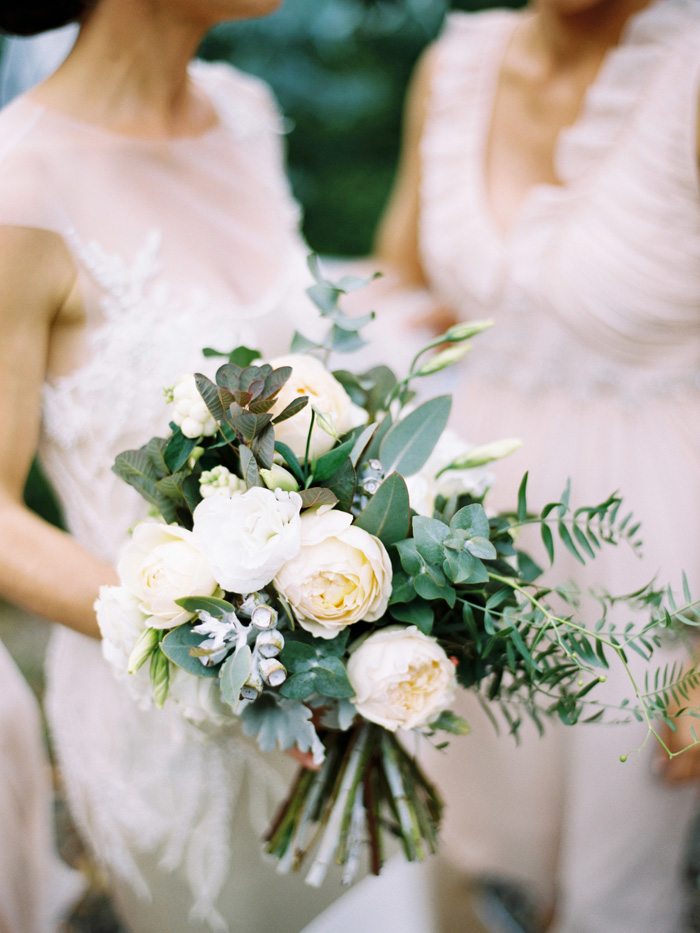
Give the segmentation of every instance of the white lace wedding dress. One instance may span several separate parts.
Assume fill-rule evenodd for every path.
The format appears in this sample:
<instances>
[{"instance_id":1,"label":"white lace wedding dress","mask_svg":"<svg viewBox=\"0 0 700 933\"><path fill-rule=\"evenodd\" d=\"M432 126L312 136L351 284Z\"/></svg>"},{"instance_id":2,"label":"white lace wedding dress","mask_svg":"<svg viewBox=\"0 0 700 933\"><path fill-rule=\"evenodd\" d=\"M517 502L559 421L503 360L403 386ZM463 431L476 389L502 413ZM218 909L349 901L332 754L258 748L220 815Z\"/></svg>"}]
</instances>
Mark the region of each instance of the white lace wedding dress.
<instances>
[{"instance_id":1,"label":"white lace wedding dress","mask_svg":"<svg viewBox=\"0 0 700 933\"><path fill-rule=\"evenodd\" d=\"M147 508L137 495L110 472L116 454L167 428L168 414L161 391L184 372L215 366L200 355L206 345L226 350L244 342L274 354L286 350L294 325L313 316L303 292L307 279L304 247L298 233L298 212L283 177L278 114L262 84L227 67L198 65L191 72L218 110L219 124L203 136L166 142L122 137L41 107L30 96L17 99L0 116L0 223L43 228L61 236L75 263L86 319L80 339L61 349L60 366L52 356L43 395L42 462L59 495L70 530L89 550L113 562L128 531ZM138 709L104 663L98 643L62 628L53 636L48 665L48 715L73 814L84 837L107 870L120 911L134 930L175 933L209 928L261 933L272 930L299 931L341 892L334 881L316 892L296 878L281 878L260 855L260 836L295 771L294 763L284 755L263 755L238 733L222 741L204 741L169 711L144 713ZM352 930L363 911L355 895L351 917L336 909L324 930Z\"/></svg>"}]
</instances>

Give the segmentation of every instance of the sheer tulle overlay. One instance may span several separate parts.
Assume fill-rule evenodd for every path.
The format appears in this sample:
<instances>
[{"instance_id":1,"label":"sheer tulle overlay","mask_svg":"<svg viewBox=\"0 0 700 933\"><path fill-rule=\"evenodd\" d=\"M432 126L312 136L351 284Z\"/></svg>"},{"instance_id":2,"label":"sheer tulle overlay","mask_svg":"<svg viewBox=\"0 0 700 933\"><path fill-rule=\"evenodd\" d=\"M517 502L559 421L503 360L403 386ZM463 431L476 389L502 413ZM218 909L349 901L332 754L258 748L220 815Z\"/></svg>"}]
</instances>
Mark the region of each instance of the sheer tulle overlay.
<instances>
[{"instance_id":1,"label":"sheer tulle overlay","mask_svg":"<svg viewBox=\"0 0 700 933\"><path fill-rule=\"evenodd\" d=\"M51 792L49 768L42 745L41 721L35 699L1 643L0 646L0 681L2 685L2 701L0 705L0 831L2 842L0 846L0 929L13 933L47 933L57 928L61 917L80 896L83 886L80 876L63 865L54 854L51 828Z\"/></svg>"},{"instance_id":2,"label":"sheer tulle overlay","mask_svg":"<svg viewBox=\"0 0 700 933\"><path fill-rule=\"evenodd\" d=\"M696 590L699 586L700 549L696 523L700 508L700 203L696 149L696 117L700 83L700 11L691 0L659 0L631 20L620 45L609 53L575 125L562 133L555 157L561 186L540 185L530 192L510 232L501 235L492 219L483 183L485 144L500 61L519 14L503 11L473 16L454 14L439 44L423 150L424 168L421 233L424 261L434 292L466 318L495 317L497 327L479 339L458 392L457 425L473 440L519 435L526 442L522 451L499 467L494 504L511 507L521 474L529 468L532 504L542 506L572 477L575 501L592 504L618 488L644 523L645 555L643 562L619 550L596 562L589 577L612 591L628 592L655 576L679 583L681 567L687 569ZM447 848L465 871L511 873L528 879L549 895L555 880L561 897L562 931L672 931L681 908L679 861L695 792L666 789L651 776L650 748L623 768L617 756L638 745L643 735L637 727L557 730L544 743L528 733L520 750L494 735L475 703L465 701L465 713L474 724L474 735L433 765L452 802L446 825ZM586 579L573 563L566 570L578 580ZM623 684L612 682L609 697L619 696Z\"/></svg>"},{"instance_id":3,"label":"sheer tulle overlay","mask_svg":"<svg viewBox=\"0 0 700 933\"><path fill-rule=\"evenodd\" d=\"M0 223L47 229L63 239L75 263L86 318L81 340L52 353L43 398L41 459L61 499L71 532L88 548L111 561L145 507L141 499L110 472L115 455L166 428L169 415L161 391L184 372L216 367L199 353L207 345L226 350L242 342L275 354L286 350L294 327L312 314L303 293L307 282L304 247L297 231L298 214L282 171L279 116L262 84L225 66L196 65L191 72L218 109L219 124L204 136L164 142L123 137L44 109L27 96L12 103L0 116ZM285 929L299 930L339 893L333 884L316 893L296 879L280 879L260 857L260 836L295 767L285 755L262 755L239 732L209 743L168 713L139 711L102 660L99 644L64 629L53 636L48 665L48 715L73 812L83 833L110 874L124 915L134 929L198 930L202 925L252 932L272 929L282 918Z\"/></svg>"}]
</instances>

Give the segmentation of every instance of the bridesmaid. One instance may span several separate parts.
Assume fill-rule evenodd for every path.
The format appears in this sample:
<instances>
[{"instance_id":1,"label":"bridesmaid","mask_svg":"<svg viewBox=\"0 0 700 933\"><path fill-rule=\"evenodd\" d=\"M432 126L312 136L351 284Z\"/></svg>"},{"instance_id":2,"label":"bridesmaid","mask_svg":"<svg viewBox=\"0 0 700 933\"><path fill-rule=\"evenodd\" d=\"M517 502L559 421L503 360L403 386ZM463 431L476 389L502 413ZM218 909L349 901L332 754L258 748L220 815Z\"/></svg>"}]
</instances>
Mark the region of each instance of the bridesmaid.
<instances>
[{"instance_id":1,"label":"bridesmaid","mask_svg":"<svg viewBox=\"0 0 700 933\"><path fill-rule=\"evenodd\" d=\"M692 0L540 0L526 12L498 11L475 15L455 14L419 69L409 103L406 141L399 179L379 236L379 253L407 282L428 284L439 306L460 317L495 317L497 324L474 353L459 393L464 402L457 424L469 438L523 437L523 452L501 467L494 502L510 506L521 474L530 468L532 506L561 489L570 475L579 502L599 501L617 487L644 522L646 551L643 563L621 552L609 553L592 568L594 580L622 593L655 576L670 579L685 567L697 592L699 580L700 446L700 221L698 105L700 98L700 5ZM623 767L617 757L639 745L639 727L552 729L544 742L525 729L520 749L495 736L475 703L464 711L474 726L471 744L432 765L452 801L446 840L451 857L464 874L505 873L533 887L545 915L556 901L555 929L568 933L669 933L677 927L683 907L679 870L700 767L698 749L672 762L654 757L650 746ZM691 740L683 727L668 740L675 749ZM619 696L620 684L610 683L610 698Z\"/></svg>"}]
</instances>

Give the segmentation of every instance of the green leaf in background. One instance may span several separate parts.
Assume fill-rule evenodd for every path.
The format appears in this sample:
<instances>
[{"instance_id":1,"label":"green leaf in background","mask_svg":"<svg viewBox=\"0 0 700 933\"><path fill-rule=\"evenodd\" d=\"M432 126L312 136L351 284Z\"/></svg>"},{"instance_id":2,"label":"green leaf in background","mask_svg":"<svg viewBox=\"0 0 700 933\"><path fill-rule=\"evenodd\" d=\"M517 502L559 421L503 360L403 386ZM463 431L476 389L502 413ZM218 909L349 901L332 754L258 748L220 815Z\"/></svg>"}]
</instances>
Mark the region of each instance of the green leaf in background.
<instances>
[{"instance_id":1,"label":"green leaf in background","mask_svg":"<svg viewBox=\"0 0 700 933\"><path fill-rule=\"evenodd\" d=\"M471 729L467 721L461 717L450 711L444 711L431 725L431 729L437 731L446 731L452 734L464 736L470 733Z\"/></svg>"},{"instance_id":2,"label":"green leaf in background","mask_svg":"<svg viewBox=\"0 0 700 933\"><path fill-rule=\"evenodd\" d=\"M241 691L251 671L252 651L248 645L243 645L234 653L228 657L222 666L219 674L222 699L236 712L238 709Z\"/></svg>"},{"instance_id":3,"label":"green leaf in background","mask_svg":"<svg viewBox=\"0 0 700 933\"><path fill-rule=\"evenodd\" d=\"M359 527L378 538L387 546L407 538L409 533L410 511L409 493L404 478L396 472L385 479L366 507L357 518L355 524Z\"/></svg>"},{"instance_id":4,"label":"green leaf in background","mask_svg":"<svg viewBox=\"0 0 700 933\"><path fill-rule=\"evenodd\" d=\"M321 349L321 345L307 338L302 334L298 332L295 332L292 339L290 351L295 354L301 353L302 354L310 353L316 350Z\"/></svg>"},{"instance_id":5,"label":"green leaf in background","mask_svg":"<svg viewBox=\"0 0 700 933\"><path fill-rule=\"evenodd\" d=\"M399 604L390 606L390 615L396 620L410 625L414 625L425 634L430 634L432 630L434 622L434 610L429 604L419 601L406 604Z\"/></svg>"},{"instance_id":6,"label":"green leaf in background","mask_svg":"<svg viewBox=\"0 0 700 933\"><path fill-rule=\"evenodd\" d=\"M388 431L381 444L379 457L387 474L395 471L406 477L416 474L425 464L432 453L447 424L451 408L452 400L450 396L442 396L426 402L396 424Z\"/></svg>"},{"instance_id":7,"label":"green leaf in background","mask_svg":"<svg viewBox=\"0 0 700 933\"><path fill-rule=\"evenodd\" d=\"M192 649L199 648L205 637L193 632L192 625L186 624L174 629L167 634L161 643L161 652L178 667L192 675L205 678L213 678L218 676L218 670L206 667L195 657L190 653Z\"/></svg>"}]
</instances>

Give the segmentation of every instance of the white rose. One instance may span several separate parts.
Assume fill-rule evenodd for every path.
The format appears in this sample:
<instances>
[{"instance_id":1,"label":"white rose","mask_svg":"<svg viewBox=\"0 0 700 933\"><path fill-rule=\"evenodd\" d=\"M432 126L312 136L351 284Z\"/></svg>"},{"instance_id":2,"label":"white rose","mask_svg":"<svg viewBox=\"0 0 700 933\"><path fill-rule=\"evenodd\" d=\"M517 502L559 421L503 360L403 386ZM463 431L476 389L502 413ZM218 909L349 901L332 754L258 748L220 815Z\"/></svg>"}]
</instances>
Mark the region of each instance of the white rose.
<instances>
[{"instance_id":1,"label":"white rose","mask_svg":"<svg viewBox=\"0 0 700 933\"><path fill-rule=\"evenodd\" d=\"M121 586L104 586L100 590L98 599L95 604L96 615L102 638L101 648L103 656L114 672L116 677L127 684L129 691L140 706L147 707L151 706L151 689L147 666L142 668L134 675L127 674L129 658L136 643L147 627L147 620L139 607L138 600Z\"/></svg>"},{"instance_id":2,"label":"white rose","mask_svg":"<svg viewBox=\"0 0 700 933\"><path fill-rule=\"evenodd\" d=\"M176 604L176 600L190 596L210 596L217 590L217 583L192 533L175 525L145 522L136 527L131 540L125 548L118 565L118 571L122 584L136 599L142 612L149 616L148 623L152 628L169 629L188 621L193 615Z\"/></svg>"},{"instance_id":3,"label":"white rose","mask_svg":"<svg viewBox=\"0 0 700 933\"><path fill-rule=\"evenodd\" d=\"M247 488L245 482L221 464L208 471L202 472L200 480L200 493L203 498L218 496L230 497L245 492Z\"/></svg>"},{"instance_id":4,"label":"white rose","mask_svg":"<svg viewBox=\"0 0 700 933\"><path fill-rule=\"evenodd\" d=\"M179 426L185 436L193 439L202 436L213 436L217 431L217 423L209 411L197 388L194 374L188 374L181 377L172 389L172 402L173 406L172 421Z\"/></svg>"},{"instance_id":5,"label":"white rose","mask_svg":"<svg viewBox=\"0 0 700 933\"><path fill-rule=\"evenodd\" d=\"M367 415L365 411L354 404L343 387L318 359L307 355L297 354L271 360L269 364L275 368L291 365L293 373L278 395L272 414L278 414L293 401L302 396L309 396L309 404L300 413L274 427L276 439L288 445L298 457L304 457L313 409L319 411L336 437L331 436L316 418L310 446L310 457L316 458L332 449L338 437L366 421Z\"/></svg>"},{"instance_id":6,"label":"white rose","mask_svg":"<svg viewBox=\"0 0 700 933\"><path fill-rule=\"evenodd\" d=\"M283 566L275 578L276 587L292 606L302 627L317 637L329 639L336 637L344 628L361 620L376 621L385 614L392 587L392 568L386 549L379 539L352 525L352 515L341 511L323 507L305 513L301 520L302 530L302 546L298 555Z\"/></svg>"},{"instance_id":7,"label":"white rose","mask_svg":"<svg viewBox=\"0 0 700 933\"><path fill-rule=\"evenodd\" d=\"M448 471L440 476L436 476L442 469L469 451L473 446L461 440L456 433L448 429L442 435L429 459L420 471L406 479L411 506L415 511L422 515L432 516L436 499L439 494L448 499L452 494L467 493L477 498L482 496L491 486L494 480L493 474L482 468Z\"/></svg>"},{"instance_id":8,"label":"white rose","mask_svg":"<svg viewBox=\"0 0 700 933\"><path fill-rule=\"evenodd\" d=\"M218 678L198 677L172 666L168 698L168 702L174 702L179 708L179 712L189 721L198 726L212 725L216 727L226 726L232 719L231 709L225 706L221 698Z\"/></svg>"},{"instance_id":9,"label":"white rose","mask_svg":"<svg viewBox=\"0 0 700 933\"><path fill-rule=\"evenodd\" d=\"M214 497L203 500L194 511L194 536L206 558L218 583L227 591L242 594L251 593L267 585L285 562L297 555L301 542L301 497L295 492L272 491L260 487L256 487L232 498Z\"/></svg>"},{"instance_id":10,"label":"white rose","mask_svg":"<svg viewBox=\"0 0 700 933\"><path fill-rule=\"evenodd\" d=\"M369 636L351 655L347 668L348 676L355 693L353 703L361 716L393 732L400 728L408 730L429 726L453 701L457 684L455 668L437 641L421 632L415 627L390 626Z\"/></svg>"}]
</instances>

